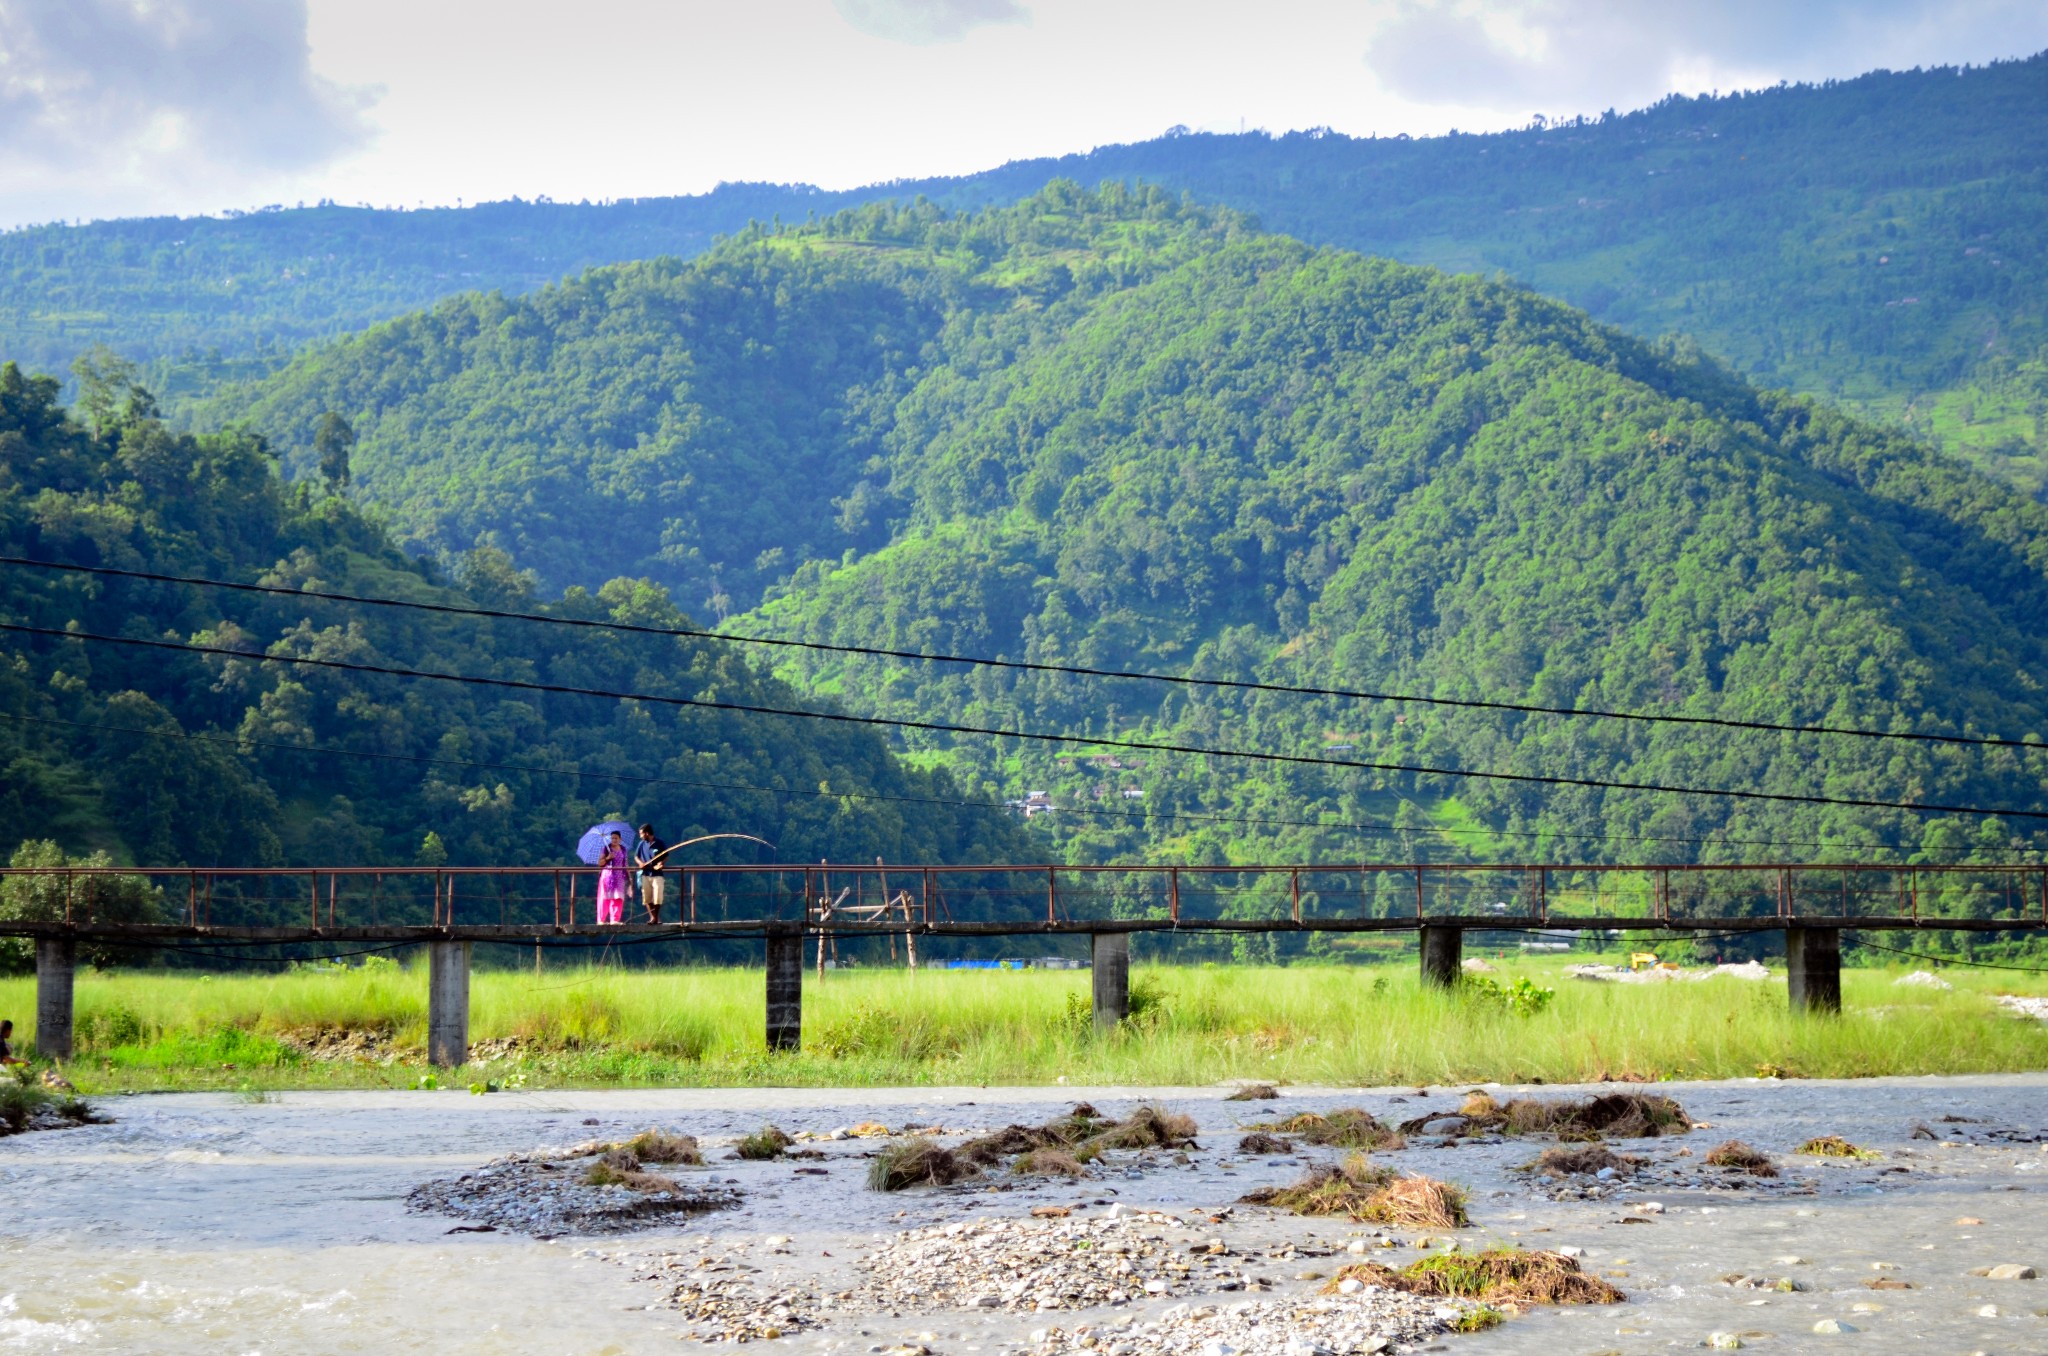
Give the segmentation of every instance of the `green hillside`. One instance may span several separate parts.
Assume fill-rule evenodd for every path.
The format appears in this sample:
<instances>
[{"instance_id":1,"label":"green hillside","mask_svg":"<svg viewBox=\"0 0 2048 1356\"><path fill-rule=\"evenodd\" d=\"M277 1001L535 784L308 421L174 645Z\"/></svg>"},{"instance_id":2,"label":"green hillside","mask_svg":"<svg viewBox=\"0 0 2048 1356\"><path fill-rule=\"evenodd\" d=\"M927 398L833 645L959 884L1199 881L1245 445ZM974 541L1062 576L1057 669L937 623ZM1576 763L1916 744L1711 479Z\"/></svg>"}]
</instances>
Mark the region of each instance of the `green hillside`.
<instances>
[{"instance_id":1,"label":"green hillside","mask_svg":"<svg viewBox=\"0 0 2048 1356\"><path fill-rule=\"evenodd\" d=\"M1323 133L1173 136L966 176L829 194L802 186L728 185L707 196L601 204L503 203L463 210L392 212L330 206L257 212L232 219L125 221L0 233L0 351L53 371L94 341L153 362L157 381L174 397L278 364L301 340L346 332L468 290L523 293L596 264L699 252L755 219L795 221L877 197L972 207L1022 200L1055 178L1161 183L1256 215L1269 230L1408 262L1517 278L1639 335L1685 334L1762 384L1816 393L1969 454L1987 469L2037 492L2048 477L2048 265L2038 245L2048 224L2047 56L1979 68L1874 73L1857 79L1717 98L1670 98L1649 109L1485 135L1370 140Z\"/></svg>"},{"instance_id":2,"label":"green hillside","mask_svg":"<svg viewBox=\"0 0 2048 1356\"><path fill-rule=\"evenodd\" d=\"M2039 684L2048 604L2048 510L1915 442L1800 400L1758 391L1694 352L1656 348L1520 288L1308 246L1162 193L1056 185L1032 202L971 216L869 207L810 227L747 233L697 261L604 269L524 300L464 297L309 355L225 410L270 432L304 472L314 425L332 411L354 422L357 484L410 542L448 551L499 543L554 587L639 572L729 612L732 631L1436 695L1930 731L2048 732ZM788 662L784 678L863 710L1007 726L1363 759L1850 797L2040 807L2039 755L1409 708L837 659ZM1808 856L1851 841L1960 852L1965 831L2004 851L2011 827L1936 825L1902 814L1144 756L1135 770L992 740L916 740L966 779L1057 792L1065 850L1080 858L1149 852L1360 857L1421 848L1432 825L1490 826L1467 851ZM1401 836L1245 820L1402 825Z\"/></svg>"},{"instance_id":3,"label":"green hillside","mask_svg":"<svg viewBox=\"0 0 2048 1356\"><path fill-rule=\"evenodd\" d=\"M903 767L877 739L849 727L406 680L15 635L0 640L0 854L26 839L54 839L73 858L94 851L153 865L566 863L583 827L613 813L657 821L672 838L731 829L768 837L789 860L1009 856L1022 850L1018 828L1002 813L953 805L964 793L948 775ZM684 620L660 587L619 577L544 605L499 552L470 552L448 576L398 552L382 529L340 498L283 479L266 443L244 430L195 438L173 433L151 414L151 398L120 379L89 391L90 425L57 406L54 380L27 377L12 363L0 367L0 554L462 605L471 602L657 625ZM793 695L720 644L578 633L533 624L466 620L0 566L0 619L32 626L575 685L788 706ZM752 845L710 844L696 860L759 860Z\"/></svg>"}]
</instances>

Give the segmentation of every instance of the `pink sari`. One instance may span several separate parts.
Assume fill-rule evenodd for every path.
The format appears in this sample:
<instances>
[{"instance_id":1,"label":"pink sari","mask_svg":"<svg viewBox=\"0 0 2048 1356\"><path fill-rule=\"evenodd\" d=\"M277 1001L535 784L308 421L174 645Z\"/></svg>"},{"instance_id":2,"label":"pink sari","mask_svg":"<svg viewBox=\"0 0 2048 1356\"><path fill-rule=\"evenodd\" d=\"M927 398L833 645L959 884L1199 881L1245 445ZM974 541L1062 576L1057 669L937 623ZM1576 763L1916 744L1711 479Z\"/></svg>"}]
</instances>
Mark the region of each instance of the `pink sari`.
<instances>
[{"instance_id":1,"label":"pink sari","mask_svg":"<svg viewBox=\"0 0 2048 1356\"><path fill-rule=\"evenodd\" d=\"M597 903L597 922L601 924L618 924L623 922L623 913L629 877L629 858L624 848L608 846L601 859L603 870L599 880Z\"/></svg>"}]
</instances>

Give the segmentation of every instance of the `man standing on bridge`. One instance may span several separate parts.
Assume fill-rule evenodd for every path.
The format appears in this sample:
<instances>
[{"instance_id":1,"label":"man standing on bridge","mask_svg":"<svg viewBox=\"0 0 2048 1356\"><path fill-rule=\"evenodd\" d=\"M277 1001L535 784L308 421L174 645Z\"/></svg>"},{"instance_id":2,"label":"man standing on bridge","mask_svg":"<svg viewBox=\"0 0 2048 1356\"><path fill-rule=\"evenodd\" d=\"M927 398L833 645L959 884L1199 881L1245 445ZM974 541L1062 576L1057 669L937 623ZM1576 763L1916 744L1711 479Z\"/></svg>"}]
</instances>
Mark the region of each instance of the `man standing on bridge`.
<instances>
[{"instance_id":1,"label":"man standing on bridge","mask_svg":"<svg viewBox=\"0 0 2048 1356\"><path fill-rule=\"evenodd\" d=\"M659 923L662 910L664 889L662 854L667 850L668 845L656 835L650 823L643 823L639 828L633 857L639 868L638 877L641 895L648 922Z\"/></svg>"}]
</instances>

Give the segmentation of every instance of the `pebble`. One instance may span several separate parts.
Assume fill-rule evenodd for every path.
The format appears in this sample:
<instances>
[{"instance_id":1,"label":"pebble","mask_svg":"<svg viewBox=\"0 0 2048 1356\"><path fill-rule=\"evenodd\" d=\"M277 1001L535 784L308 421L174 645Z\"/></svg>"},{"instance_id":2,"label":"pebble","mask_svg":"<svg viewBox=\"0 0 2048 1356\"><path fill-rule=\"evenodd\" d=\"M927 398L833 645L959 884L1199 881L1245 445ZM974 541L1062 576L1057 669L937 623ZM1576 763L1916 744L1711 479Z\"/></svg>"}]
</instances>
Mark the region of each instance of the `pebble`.
<instances>
[{"instance_id":1,"label":"pebble","mask_svg":"<svg viewBox=\"0 0 2048 1356\"><path fill-rule=\"evenodd\" d=\"M1718 1350L1729 1350L1742 1349L1744 1345L1740 1337L1733 1333L1721 1332L1713 1332L1708 1335L1704 1345L1709 1349Z\"/></svg>"},{"instance_id":2,"label":"pebble","mask_svg":"<svg viewBox=\"0 0 2048 1356\"><path fill-rule=\"evenodd\" d=\"M1817 1334L1829 1335L1855 1333L1860 1330L1854 1326L1841 1320L1829 1318L1820 1320L1813 1324L1812 1331Z\"/></svg>"},{"instance_id":3,"label":"pebble","mask_svg":"<svg viewBox=\"0 0 2048 1356\"><path fill-rule=\"evenodd\" d=\"M1994 1266L1978 1271L1973 1271L1972 1275L1981 1275L1993 1280L2026 1280L2037 1279L2038 1273L2034 1267L2021 1264L2008 1263Z\"/></svg>"}]
</instances>

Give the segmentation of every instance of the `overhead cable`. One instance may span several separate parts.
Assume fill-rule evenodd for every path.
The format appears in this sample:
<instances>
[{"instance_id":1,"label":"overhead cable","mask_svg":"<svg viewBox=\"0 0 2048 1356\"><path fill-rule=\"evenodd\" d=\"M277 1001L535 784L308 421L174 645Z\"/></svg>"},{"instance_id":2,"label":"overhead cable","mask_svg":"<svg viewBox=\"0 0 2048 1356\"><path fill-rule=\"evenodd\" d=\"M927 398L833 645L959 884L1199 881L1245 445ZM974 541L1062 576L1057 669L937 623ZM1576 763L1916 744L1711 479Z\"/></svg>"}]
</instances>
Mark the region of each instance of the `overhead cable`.
<instances>
[{"instance_id":1,"label":"overhead cable","mask_svg":"<svg viewBox=\"0 0 2048 1356\"><path fill-rule=\"evenodd\" d=\"M1517 713L1794 734L1832 734L1858 738L1983 747L2003 747L2048 751L2048 743L2033 739L1880 730L1849 726L1783 723L1712 716L1638 712L1308 686L937 653L578 618L410 600L388 599L323 590L234 582L201 577L55 562L0 555L1 564L289 597L674 638L684 638L1083 677L1145 681L1179 686L1352 700L1368 700Z\"/></svg>"},{"instance_id":2,"label":"overhead cable","mask_svg":"<svg viewBox=\"0 0 2048 1356\"><path fill-rule=\"evenodd\" d=\"M952 723L808 710L434 671L329 659L283 655L2 622L0 630L64 640L84 641L270 663L543 693L812 720L851 725L1006 738L1079 746L1177 754L1275 764L1679 795L1719 797L1752 801L2048 820L2048 811L1987 807L1621 781L1347 759L1047 732L1020 731Z\"/></svg>"}]
</instances>

